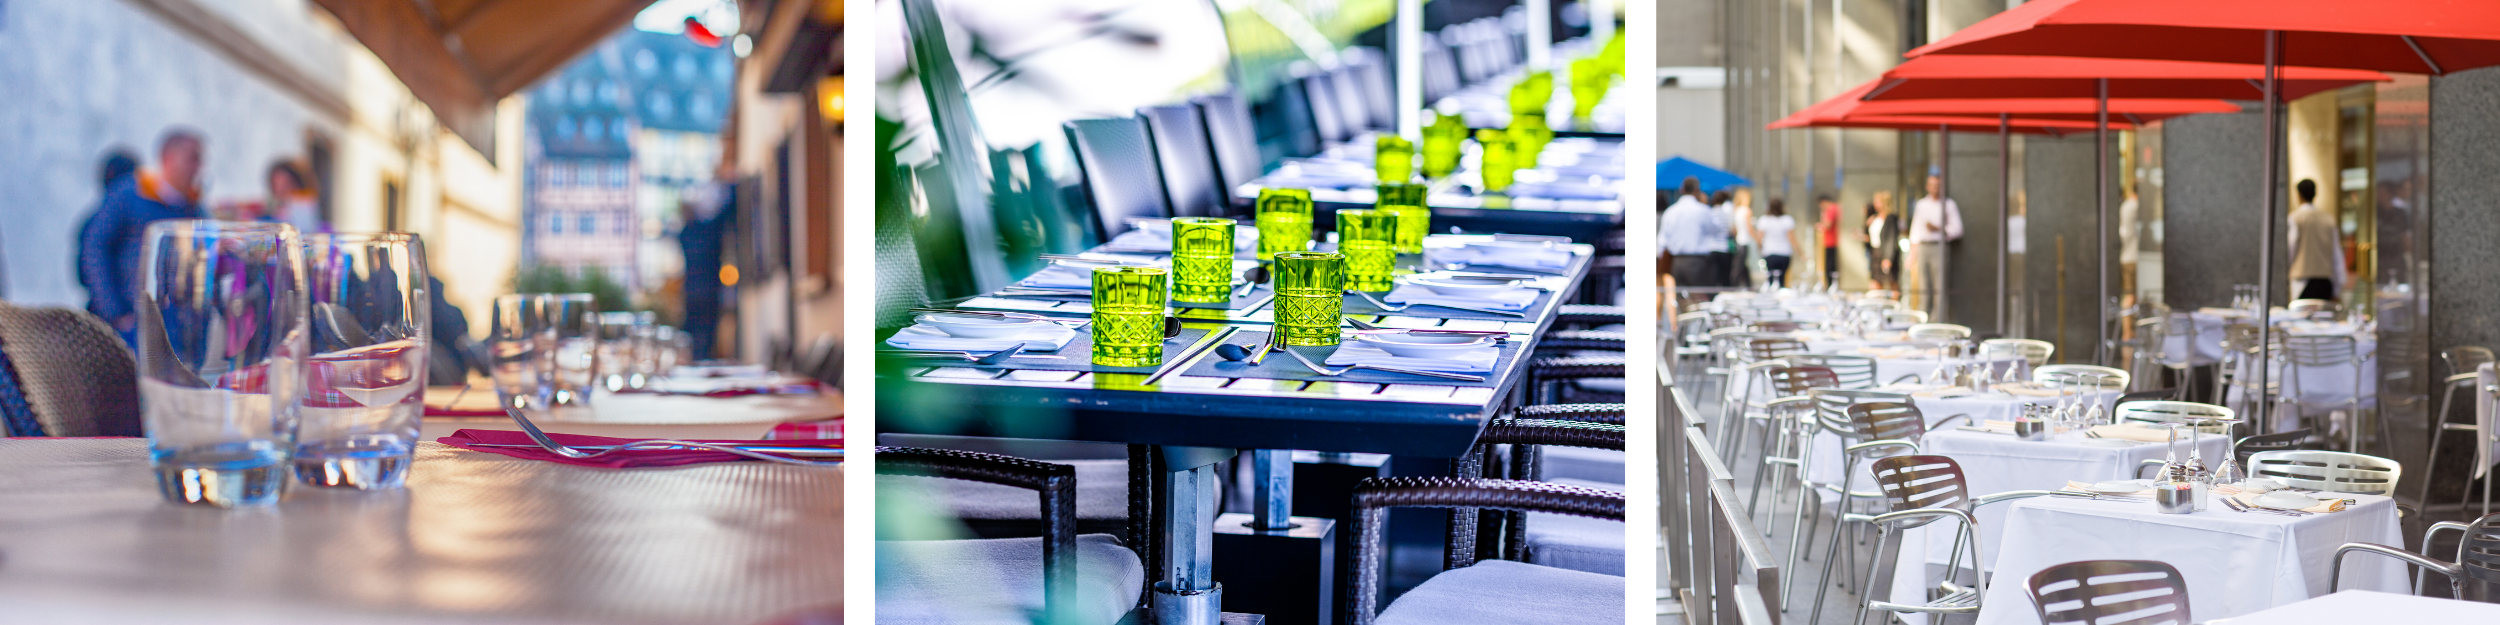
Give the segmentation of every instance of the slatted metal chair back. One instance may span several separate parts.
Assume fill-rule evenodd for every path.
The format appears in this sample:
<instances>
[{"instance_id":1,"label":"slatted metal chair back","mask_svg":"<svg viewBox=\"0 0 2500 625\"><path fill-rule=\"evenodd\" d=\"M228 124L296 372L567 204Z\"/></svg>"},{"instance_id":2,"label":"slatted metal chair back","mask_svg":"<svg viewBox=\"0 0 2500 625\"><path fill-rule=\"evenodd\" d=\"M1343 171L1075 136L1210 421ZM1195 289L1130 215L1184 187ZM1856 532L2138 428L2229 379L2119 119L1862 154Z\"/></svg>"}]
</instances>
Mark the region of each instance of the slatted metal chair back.
<instances>
[{"instance_id":1,"label":"slatted metal chair back","mask_svg":"<svg viewBox=\"0 0 2500 625\"><path fill-rule=\"evenodd\" d=\"M1793 338L1775 337L1757 337L1746 342L1746 352L1752 360L1759 361L1805 353L1807 349L1804 343Z\"/></svg>"},{"instance_id":2,"label":"slatted metal chair back","mask_svg":"<svg viewBox=\"0 0 2500 625\"><path fill-rule=\"evenodd\" d=\"M1838 388L1851 389L1871 388L1880 384L1876 359L1866 356L1822 354L1794 354L1786 357L1789 362L1799 365L1821 366L1831 369L1839 378Z\"/></svg>"},{"instance_id":3,"label":"slatted metal chair back","mask_svg":"<svg viewBox=\"0 0 2500 625\"><path fill-rule=\"evenodd\" d=\"M2174 401L2181 389L2174 387L2172 388L2156 389L2122 394L2113 405L2139 401Z\"/></svg>"},{"instance_id":4,"label":"slatted metal chair back","mask_svg":"<svg viewBox=\"0 0 2500 625\"><path fill-rule=\"evenodd\" d=\"M2000 339L1986 339L1980 342L1980 350L1983 358L2001 355L2019 357L2023 359L2032 367L2044 366L2055 351L2055 345L2046 341L2027 339Z\"/></svg>"},{"instance_id":5,"label":"slatted metal chair back","mask_svg":"<svg viewBox=\"0 0 2500 625\"><path fill-rule=\"evenodd\" d=\"M2500 513L2485 516L2470 524L2461 540L2456 565L2462 573L2465 598L2490 603L2500 603Z\"/></svg>"},{"instance_id":6,"label":"slatted metal chair back","mask_svg":"<svg viewBox=\"0 0 2500 625\"><path fill-rule=\"evenodd\" d=\"M2090 625L2189 625L2190 611L2186 581L2176 568L2163 562L2136 560L2105 560L2074 562L2052 566L2031 576L2027 590L2043 624L2079 623Z\"/></svg>"},{"instance_id":7,"label":"slatted metal chair back","mask_svg":"<svg viewBox=\"0 0 2500 625\"><path fill-rule=\"evenodd\" d=\"M2336 302L2320 299L2301 299L2289 302L2286 307L2289 312L2306 317L2314 317L2320 313L2333 314L2340 312L2341 308Z\"/></svg>"},{"instance_id":8,"label":"slatted metal chair back","mask_svg":"<svg viewBox=\"0 0 2500 625\"><path fill-rule=\"evenodd\" d=\"M1907 330L1908 339L1920 341L1936 341L1962 339L1969 338L1973 331L1966 326L1954 324L1930 323L1919 323L1910 326Z\"/></svg>"},{"instance_id":9,"label":"slatted metal chair back","mask_svg":"<svg viewBox=\"0 0 2500 625\"><path fill-rule=\"evenodd\" d=\"M1925 312L1912 310L1888 309L1884 313L1884 320L1886 325L1907 325L1914 326L1927 323L1929 317Z\"/></svg>"},{"instance_id":10,"label":"slatted metal chair back","mask_svg":"<svg viewBox=\"0 0 2500 625\"><path fill-rule=\"evenodd\" d=\"M2401 465L2394 460L2354 453L2312 450L2263 451L2251 456L2248 461L2250 475L2272 478L2294 488L2357 494L2391 495L2401 474Z\"/></svg>"},{"instance_id":11,"label":"slatted metal chair back","mask_svg":"<svg viewBox=\"0 0 2500 625\"><path fill-rule=\"evenodd\" d=\"M1748 329L1755 332L1776 333L1792 333L1805 329L1810 323L1790 320L1777 320L1773 321L1759 321L1747 325Z\"/></svg>"},{"instance_id":12,"label":"slatted metal chair back","mask_svg":"<svg viewBox=\"0 0 2500 625\"><path fill-rule=\"evenodd\" d=\"M1794 314L1789 310L1782 308L1739 308L1737 313L1740 318L1748 322L1785 321L1794 320Z\"/></svg>"},{"instance_id":13,"label":"slatted metal chair back","mask_svg":"<svg viewBox=\"0 0 2500 625\"><path fill-rule=\"evenodd\" d=\"M1830 368L1815 366L1787 366L1770 368L1764 372L1770 388L1778 397L1788 397L1805 395L1812 390L1838 388L1838 377Z\"/></svg>"},{"instance_id":14,"label":"slatted metal chair back","mask_svg":"<svg viewBox=\"0 0 2500 625\"><path fill-rule=\"evenodd\" d=\"M1862 440L1896 440L1914 442L1921 440L1927 432L1927 425L1922 411L1913 404L1904 402L1869 402L1852 404L1847 409L1849 425Z\"/></svg>"},{"instance_id":15,"label":"slatted metal chair back","mask_svg":"<svg viewBox=\"0 0 2500 625\"><path fill-rule=\"evenodd\" d=\"M1967 512L1971 510L1971 494L1963 471L1956 461L1946 456L1922 454L1890 457L1878 460L1871 465L1872 472L1878 486L1885 496L1890 512L1924 509L1947 508ZM1940 517L1923 517L1904 521L1898 527L1920 527Z\"/></svg>"},{"instance_id":16,"label":"slatted metal chair back","mask_svg":"<svg viewBox=\"0 0 2500 625\"><path fill-rule=\"evenodd\" d=\"M2227 352L2244 357L2258 354L2259 327L2252 324L2235 322L2225 326L2225 347Z\"/></svg>"},{"instance_id":17,"label":"slatted metal chair back","mask_svg":"<svg viewBox=\"0 0 2500 625\"><path fill-rule=\"evenodd\" d=\"M2133 377L2124 370L2104 366L2069 364L2039 366L2033 370L2033 380L2042 383L2065 383L2070 381L2079 385L2088 385L2096 383L2094 375L2108 376L2098 382L2105 389L2117 390L2126 388Z\"/></svg>"},{"instance_id":18,"label":"slatted metal chair back","mask_svg":"<svg viewBox=\"0 0 2500 625\"><path fill-rule=\"evenodd\" d=\"M2321 442L2316 440L2315 429L2304 428L2286 432L2249 436L2238 439L2233 445L2234 459L2245 466L2251 457L2259 453L2274 451L2299 450L2312 450L2320 448Z\"/></svg>"},{"instance_id":19,"label":"slatted metal chair back","mask_svg":"<svg viewBox=\"0 0 2500 625\"><path fill-rule=\"evenodd\" d=\"M2496 362L2492 349L2476 346L2459 346L2442 350L2441 357L2447 368L2448 377L2472 373L2483 364Z\"/></svg>"},{"instance_id":20,"label":"slatted metal chair back","mask_svg":"<svg viewBox=\"0 0 2500 625\"><path fill-rule=\"evenodd\" d=\"M2113 411L2117 421L2155 425L2188 424L2204 421L2228 421L2236 419L2236 412L2227 407L2194 402L2168 401L2130 401L2117 404ZM2224 434L2228 432L2228 424L2193 426L2200 432L2211 434Z\"/></svg>"},{"instance_id":21,"label":"slatted metal chair back","mask_svg":"<svg viewBox=\"0 0 2500 625\"><path fill-rule=\"evenodd\" d=\"M1854 425L1849 411L1854 406L1862 404L1909 404L1912 400L1909 394L1898 392L1833 388L1829 389L1817 389L1809 392L1817 420L1825 429L1854 442L1858 432Z\"/></svg>"},{"instance_id":22,"label":"slatted metal chair back","mask_svg":"<svg viewBox=\"0 0 2500 625\"><path fill-rule=\"evenodd\" d=\"M2353 336L2333 335L2289 335L2282 338L2283 352L2288 362L2297 367L2343 366L2355 363L2362 358L2357 341Z\"/></svg>"}]
</instances>

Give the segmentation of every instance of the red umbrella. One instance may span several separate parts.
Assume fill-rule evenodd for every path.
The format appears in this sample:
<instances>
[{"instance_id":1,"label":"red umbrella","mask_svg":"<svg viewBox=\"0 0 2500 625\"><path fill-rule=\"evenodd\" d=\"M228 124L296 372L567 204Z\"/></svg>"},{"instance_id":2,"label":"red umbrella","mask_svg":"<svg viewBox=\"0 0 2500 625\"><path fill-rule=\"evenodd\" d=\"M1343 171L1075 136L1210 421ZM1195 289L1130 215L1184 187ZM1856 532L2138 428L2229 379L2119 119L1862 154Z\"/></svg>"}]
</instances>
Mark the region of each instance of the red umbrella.
<instances>
[{"instance_id":1,"label":"red umbrella","mask_svg":"<svg viewBox=\"0 0 2500 625\"><path fill-rule=\"evenodd\" d=\"M2261 301L2271 301L2272 250L2275 240L2273 209L2280 192L2278 107L2282 99L2280 67L2286 65L2438 74L2500 64L2500 3L2480 0L2073 0L2036 0L1986 19L1943 40L1911 51L1908 55L2026 55L2252 63L2264 65L2263 96L2265 133L2258 286ZM2261 393L2254 404L2260 417L2267 414L2268 403ZM2269 340L2270 324L2258 324L2260 345ZM2263 389L2268 373L2260 366L2256 385Z\"/></svg>"},{"instance_id":2,"label":"red umbrella","mask_svg":"<svg viewBox=\"0 0 2500 625\"><path fill-rule=\"evenodd\" d=\"M1882 74L1883 84L1865 98L1874 101L1949 98L2097 98L2100 81L2107 80L2110 98L2179 98L2256 99L2262 97L2263 66L2251 64L2044 56L2012 56L1937 54L1910 59ZM2282 94L2287 100L2354 84L2390 80L2384 73L2365 70L2280 67Z\"/></svg>"}]
</instances>

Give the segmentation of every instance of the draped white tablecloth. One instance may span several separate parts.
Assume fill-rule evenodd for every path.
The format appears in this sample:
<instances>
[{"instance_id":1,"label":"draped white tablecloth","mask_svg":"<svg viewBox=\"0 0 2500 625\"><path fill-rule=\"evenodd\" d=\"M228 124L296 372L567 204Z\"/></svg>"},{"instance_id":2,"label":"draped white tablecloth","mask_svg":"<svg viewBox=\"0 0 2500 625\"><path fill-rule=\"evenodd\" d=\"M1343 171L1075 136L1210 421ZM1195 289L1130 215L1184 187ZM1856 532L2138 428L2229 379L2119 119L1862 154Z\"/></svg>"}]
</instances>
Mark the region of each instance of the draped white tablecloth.
<instances>
[{"instance_id":1,"label":"draped white tablecloth","mask_svg":"<svg viewBox=\"0 0 2500 625\"><path fill-rule=\"evenodd\" d=\"M2353 625L2367 623L2441 624L2452 623L2500 623L2500 605L2361 590L2347 590L2237 617L2212 621L2206 625Z\"/></svg>"},{"instance_id":2,"label":"draped white tablecloth","mask_svg":"<svg viewBox=\"0 0 2500 625\"><path fill-rule=\"evenodd\" d=\"M2020 406L2025 403L2054 404L2056 399L2018 396L2002 392L1958 397L1938 398L1911 396L1911 403L1918 408L1932 429L1941 421L1956 415L1968 415L1968 421L1956 420L1939 431L1931 431L1928 438L1932 440L1949 432L1958 432L1953 427L1974 426L1989 420L2010 420L2019 414ZM1840 477L1841 464L1844 459L1840 437L1819 431L1813 441L1814 446L1806 473L1814 482L1836 484ZM1866 467L1860 467L1852 489L1871 490L1874 483ZM2091 395L2089 400L2106 403L2114 400L2119 393L2103 392ZM2059 486L2067 478L2067 474L2059 474ZM1966 433L1976 436L2002 436L1984 434Z\"/></svg>"},{"instance_id":3,"label":"draped white tablecloth","mask_svg":"<svg viewBox=\"0 0 2500 625\"><path fill-rule=\"evenodd\" d=\"M2202 512L2179 515L2157 513L2150 502L2117 502L2047 497L2010 502L2001 542L1983 546L1994 551L1995 575L1984 596L1979 625L2029 625L2040 623L2024 586L2032 575L2053 565L2086 560L2157 560L2176 566L2187 583L2195 622L2245 615L2327 594L2333 553L2343 544L2357 542L2402 545L2401 529L2393 500L2381 496L2341 495L2360 502L2343 511L2298 517L2234 511L2217 504ZM2344 564L2342 588L2407 593L2411 583L2401 562L2389 558L2353 557Z\"/></svg>"}]
</instances>

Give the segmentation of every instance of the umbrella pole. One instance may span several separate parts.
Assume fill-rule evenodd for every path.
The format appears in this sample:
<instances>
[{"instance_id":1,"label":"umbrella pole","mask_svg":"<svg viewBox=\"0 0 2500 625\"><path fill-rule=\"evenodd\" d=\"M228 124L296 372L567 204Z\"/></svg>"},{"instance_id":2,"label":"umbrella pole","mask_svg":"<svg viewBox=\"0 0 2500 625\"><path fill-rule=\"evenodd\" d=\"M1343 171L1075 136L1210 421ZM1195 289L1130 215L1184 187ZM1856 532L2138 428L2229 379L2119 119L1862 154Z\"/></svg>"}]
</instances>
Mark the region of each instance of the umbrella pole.
<instances>
[{"instance_id":1,"label":"umbrella pole","mask_svg":"<svg viewBox=\"0 0 2500 625\"><path fill-rule=\"evenodd\" d=\"M1940 210L1954 208L1950 203L1950 128L1949 124L1939 124L1937 152L1935 160L1939 179L1937 194ZM1947 310L1942 301L1946 298L1945 285L1938 276L1927 276L1927 289L1930 293L1926 303L1932 309L1931 318L1939 322L1944 320ZM1950 241L1939 232L1938 255L1947 255L1944 250L1948 249ZM1933 266L1943 269L1946 258L1935 259Z\"/></svg>"},{"instance_id":2,"label":"umbrella pole","mask_svg":"<svg viewBox=\"0 0 2500 625\"><path fill-rule=\"evenodd\" d=\"M2261 233L2258 287L2259 299L2255 313L2258 327L2258 358L2255 367L2256 384L2249 389L2257 415L2251 422L2260 433L2274 431L2269 399L2265 391L2268 387L2271 323L2269 312L2271 307L2272 249L2277 237L2273 213L2280 191L2278 141L2279 83L2278 68L2281 58L2282 32L2270 30L2265 34L2263 90L2263 142L2264 186L2261 193Z\"/></svg>"},{"instance_id":3,"label":"umbrella pole","mask_svg":"<svg viewBox=\"0 0 2500 625\"><path fill-rule=\"evenodd\" d=\"M2106 366L2111 362L2109 324L2110 306L2108 248L2107 234L2110 216L2107 188L2109 180L2108 163L2108 78L2097 79L2096 130L2096 182L2094 190L2097 205L2095 258L2097 271L2098 293L2095 303L2097 309L2095 317L2097 323L2095 353L2095 364Z\"/></svg>"},{"instance_id":4,"label":"umbrella pole","mask_svg":"<svg viewBox=\"0 0 2500 625\"><path fill-rule=\"evenodd\" d=\"M1997 330L2000 335L2014 337L2019 335L2011 331L2007 302L2010 298L2008 273L2011 238L2010 219L2010 115L2001 112L1998 129L1999 139L1999 187L2000 191L1999 206L2000 246L1997 255Z\"/></svg>"}]
</instances>

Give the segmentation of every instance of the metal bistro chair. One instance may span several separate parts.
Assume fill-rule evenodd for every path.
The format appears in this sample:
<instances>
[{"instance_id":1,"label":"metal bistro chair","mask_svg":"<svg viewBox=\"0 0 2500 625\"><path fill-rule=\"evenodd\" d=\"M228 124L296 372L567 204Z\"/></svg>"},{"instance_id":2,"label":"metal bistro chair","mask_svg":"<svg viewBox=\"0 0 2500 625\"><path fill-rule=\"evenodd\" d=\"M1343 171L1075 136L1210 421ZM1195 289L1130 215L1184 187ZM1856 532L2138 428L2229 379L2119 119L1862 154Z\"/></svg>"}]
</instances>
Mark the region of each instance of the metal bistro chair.
<instances>
[{"instance_id":1,"label":"metal bistro chair","mask_svg":"<svg viewBox=\"0 0 2500 625\"><path fill-rule=\"evenodd\" d=\"M1763 369L1762 375L1775 397L1762 403L1757 410L1748 410L1743 424L1750 426L1758 424L1760 428L1758 468L1747 506L1749 515L1759 511L1762 489L1767 480L1776 496L1782 478L1777 475L1784 470L1800 468L1802 455L1794 451L1806 447L1798 441L1795 413L1813 409L1811 392L1818 389L1837 389L1837 375L1829 369L1820 367L1774 366ZM1742 459L1742 438L1738 438L1735 454Z\"/></svg>"},{"instance_id":2,"label":"metal bistro chair","mask_svg":"<svg viewBox=\"0 0 2500 625\"><path fill-rule=\"evenodd\" d=\"M1878 459L1872 466L1874 476L1887 499L1888 513L1850 519L1871 524L1879 533L1874 557L1870 562L1858 615L1851 623L1863 623L1868 612L1877 611L1935 614L1977 614L1986 593L1986 580L1980 569L1989 561L1984 556L1972 511L1979 506L2028 497L2054 495L2050 490L2014 491L1972 497L1960 465L1949 457L1934 455L1906 455ZM1899 531L1928 525L1941 518L1952 518L1960 522L1954 531L1955 548L1946 566L1947 579L1928 591L1929 602L1913 605L1889 602L1895 564L1900 556ZM1975 585L1966 588L1952 581L1966 566ZM1820 605L1808 622L1819 622Z\"/></svg>"},{"instance_id":3,"label":"metal bistro chair","mask_svg":"<svg viewBox=\"0 0 2500 625\"><path fill-rule=\"evenodd\" d=\"M2042 623L2082 623L2090 625L2189 625L2191 612L2185 579L2175 567L2164 562L2137 560L2076 561L2049 567L2031 576L2027 590ZM2122 581L2111 581L2112 577L2129 577Z\"/></svg>"},{"instance_id":4,"label":"metal bistro chair","mask_svg":"<svg viewBox=\"0 0 2500 625\"><path fill-rule=\"evenodd\" d=\"M1835 526L1827 542L1822 578L1829 587L1842 535L1848 528L1844 520L1852 515L1852 503L1858 500L1881 500L1885 495L1879 491L1855 491L1855 477L1861 463L1896 455L1916 455L1920 453L1919 445L1928 431L1923 412L1906 401L1863 401L1846 404L1844 418L1835 421L1827 410L1816 411L1821 428L1840 437L1845 446L1842 451L1842 479L1839 484L1825 487L1836 495ZM1815 514L1812 523L1799 530L1798 523L1792 520L1792 538L1785 570L1793 572L1804 548L1808 548L1819 528L1820 514ZM1782 597L1790 597L1796 575L1792 573L1783 583ZM1803 516L1804 498L1800 497L1799 514ZM1818 605L1824 590L1818 589ZM1812 485L1803 490L1813 491Z\"/></svg>"},{"instance_id":5,"label":"metal bistro chair","mask_svg":"<svg viewBox=\"0 0 2500 625\"><path fill-rule=\"evenodd\" d=\"M2477 412L2475 421L2467 423L2450 423L2449 419L2454 398L2458 391L2483 388L2488 382L2478 384L2479 369L2494 362L2494 357L2490 349L2474 346L2460 346L2441 351L2441 358L2447 368L2448 373L2443 382L2445 388L2439 410L2432 419L2430 457L2425 466L2435 467L2445 432L2453 430L2475 432L2471 438L2478 446L2485 443L2480 425L2486 420L2481 416L2485 403L2482 395L2468 395L2474 400ZM2428 494L2431 480L2424 479L2420 499L2425 506L2429 505Z\"/></svg>"},{"instance_id":6,"label":"metal bistro chair","mask_svg":"<svg viewBox=\"0 0 2500 625\"><path fill-rule=\"evenodd\" d=\"M2000 338L1980 341L1980 351L1983 361L1997 355L2020 357L2031 367L2039 367L2047 364L2048 360L2055 352L2055 345L2046 341L2027 339L2014 339Z\"/></svg>"},{"instance_id":7,"label":"metal bistro chair","mask_svg":"<svg viewBox=\"0 0 2500 625\"><path fill-rule=\"evenodd\" d=\"M1871 357L1864 356L1821 354L1795 354L1784 358L1790 363L1801 366L1818 366L1831 369L1838 378L1838 387L1845 389L1868 389L1879 385L1877 360Z\"/></svg>"},{"instance_id":8,"label":"metal bistro chair","mask_svg":"<svg viewBox=\"0 0 2500 625\"><path fill-rule=\"evenodd\" d=\"M2305 428L2292 431L2243 437L2233 443L2231 453L2234 460L2247 467L2249 459L2257 454L2272 451L2317 450L2320 444L2316 439L2315 430Z\"/></svg>"},{"instance_id":9,"label":"metal bistro chair","mask_svg":"<svg viewBox=\"0 0 2500 625\"><path fill-rule=\"evenodd\" d=\"M2352 427L2346 437L2346 451L2360 453L2363 408L2376 408L2375 393L2363 394L2365 389L2374 387L2374 382L2362 375L2371 357L2359 349L2358 340L2350 336L2292 335L2282 339L2283 369L2281 390L2283 402L2292 406L2295 416L2305 421L2314 407L2346 406ZM2321 377L2326 369L2348 367L2352 373L2349 388L2326 389L2327 383L2308 381L2314 377ZM2380 441L2393 441L2385 419L2370 419L2376 422ZM2333 428L2320 428L2331 432Z\"/></svg>"},{"instance_id":10,"label":"metal bistro chair","mask_svg":"<svg viewBox=\"0 0 2500 625\"><path fill-rule=\"evenodd\" d=\"M1385 610L1374 614L1385 576L1387 508L1402 507L1470 508L1560 514L1621 521L1625 510L1624 494L1568 485L1508 480L1424 477L1366 479L1356 488L1350 522L1352 579L1341 602L1341 622L1352 625L1468 622L1621 623L1625 578L1501 560L1476 562L1472 552L1448 552L1444 570L1402 595Z\"/></svg>"},{"instance_id":11,"label":"metal bistro chair","mask_svg":"<svg viewBox=\"0 0 2500 625\"><path fill-rule=\"evenodd\" d=\"M2253 324L2232 323L2225 326L2224 351L2217 372L2219 381L2215 403L2241 409L2252 403L2252 398L2268 396L2281 387L2281 377L2269 376L2265 388L2255 388L2256 367L2263 367L2277 352L2273 349L2259 345L2259 328ZM2280 346L2281 334L2275 333L2272 340L2274 346Z\"/></svg>"},{"instance_id":12,"label":"metal bistro chair","mask_svg":"<svg viewBox=\"0 0 2500 625\"><path fill-rule=\"evenodd\" d=\"M2329 451L2294 450L2254 453L2248 460L2248 475L2272 478L2294 488L2333 492L2378 495L2392 495L2401 473L2401 465L2393 460L2353 453Z\"/></svg>"},{"instance_id":13,"label":"metal bistro chair","mask_svg":"<svg viewBox=\"0 0 2500 625\"><path fill-rule=\"evenodd\" d=\"M1764 404L1753 400L1758 388L1753 383L1769 367L1786 365L1785 357L1806 353L1805 343L1782 335L1747 332L1729 335L1730 343L1735 347L1728 352L1731 361L1729 383L1722 388L1721 407L1721 427L1734 430L1739 418L1750 412L1765 409ZM1717 441L1724 445L1729 442L1724 440ZM1720 449L1731 451L1727 446Z\"/></svg>"},{"instance_id":14,"label":"metal bistro chair","mask_svg":"<svg viewBox=\"0 0 2500 625\"><path fill-rule=\"evenodd\" d=\"M1075 534L1076 477L1071 467L992 454L951 450L878 447L876 471L881 475L913 475L990 483L1039 491L1041 517L1049 529L1039 538L948 540L880 540L877 559L892 565L880 569L877 582L881 623L946 623L965 618L963 611L1000 611L1019 619L1039 615L1049 623L1116 623L1137 605L1144 591L1146 574L1138 554L1112 536ZM1030 597L1039 597L1039 605L1026 605ZM1039 586L1039 594L1019 590Z\"/></svg>"},{"instance_id":15,"label":"metal bistro chair","mask_svg":"<svg viewBox=\"0 0 2500 625\"><path fill-rule=\"evenodd\" d=\"M1907 337L1914 341L1946 341L1970 338L1972 334L1972 330L1966 326L1954 324L1932 323L1918 323L1907 327Z\"/></svg>"},{"instance_id":16,"label":"metal bistro chair","mask_svg":"<svg viewBox=\"0 0 2500 625\"><path fill-rule=\"evenodd\" d=\"M2193 402L2157 401L2130 401L2117 404L2113 410L2114 422L2132 422L2151 425L2190 424L2200 421L2226 422L2236 420L2236 412L2226 407ZM2230 431L2229 423L2217 423L2210 425L2190 425L2191 429L2203 434L2229 435Z\"/></svg>"},{"instance_id":17,"label":"metal bistro chair","mask_svg":"<svg viewBox=\"0 0 2500 625\"><path fill-rule=\"evenodd\" d=\"M2041 366L2033 369L2032 375L2034 382L2055 383L2071 377L2075 383L2088 384L2095 382L2094 375L2108 376L2098 382L2104 390L2123 390L2129 387L2133 377L2124 370L2105 366L2070 364L2058 364Z\"/></svg>"},{"instance_id":18,"label":"metal bistro chair","mask_svg":"<svg viewBox=\"0 0 2500 625\"><path fill-rule=\"evenodd\" d=\"M2433 537L2442 530L2456 530L2462 532L2455 560L2446 562L2394 546L2369 543L2348 543L2339 548L2333 561L2330 577L2330 593L2340 589L2340 573L2344 555L2353 552L2373 553L2394 558L2420 568L2416 572L2415 593L2420 594L2421 579L2420 570L2437 572L2449 577L2452 598L2488 603L2500 603L2500 514L2482 516L2471 523L2438 522L2426 531L2423 543L2426 551Z\"/></svg>"}]
</instances>

